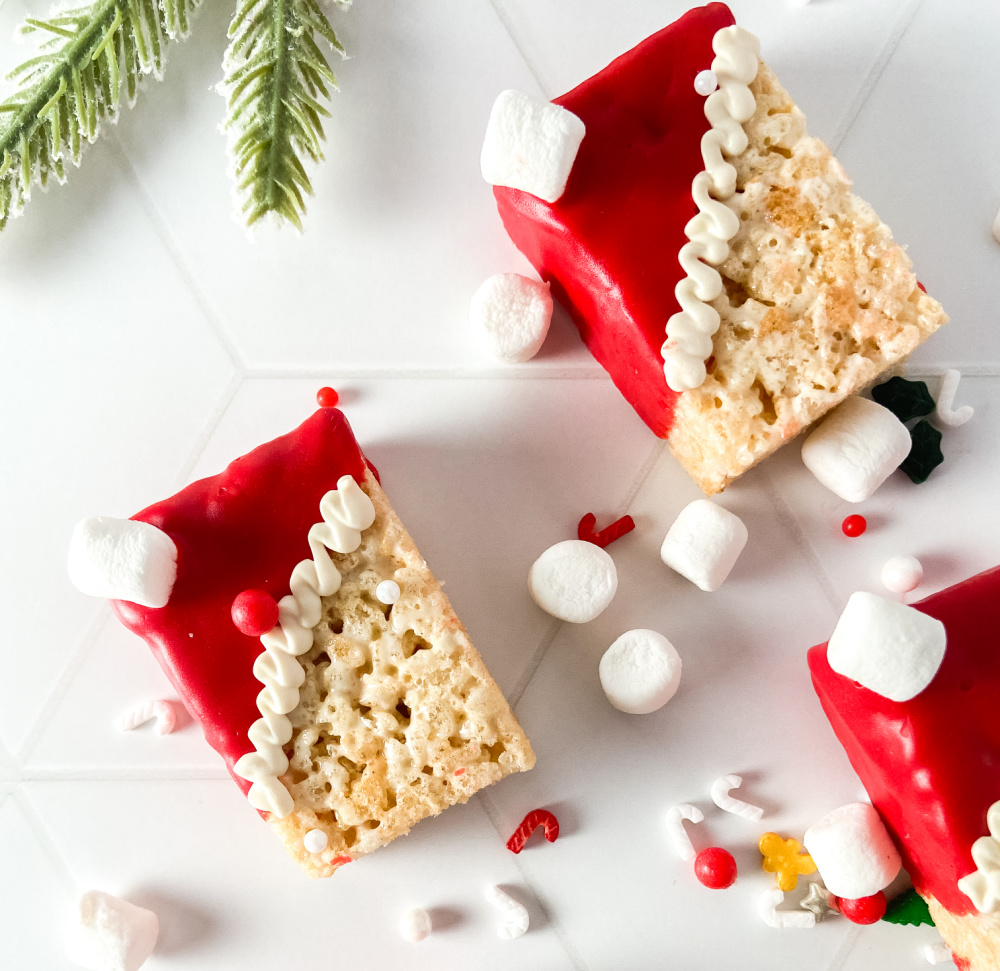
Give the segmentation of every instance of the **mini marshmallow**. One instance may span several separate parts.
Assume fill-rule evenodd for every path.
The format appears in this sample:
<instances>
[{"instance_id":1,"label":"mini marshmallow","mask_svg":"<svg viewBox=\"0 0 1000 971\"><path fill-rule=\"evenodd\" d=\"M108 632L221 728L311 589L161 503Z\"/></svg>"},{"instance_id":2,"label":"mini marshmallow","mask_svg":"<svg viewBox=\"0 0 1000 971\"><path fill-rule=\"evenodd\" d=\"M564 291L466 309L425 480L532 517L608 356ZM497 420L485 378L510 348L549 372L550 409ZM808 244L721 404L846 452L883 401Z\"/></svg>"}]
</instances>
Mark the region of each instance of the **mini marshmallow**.
<instances>
[{"instance_id":1,"label":"mini marshmallow","mask_svg":"<svg viewBox=\"0 0 1000 971\"><path fill-rule=\"evenodd\" d=\"M156 913L100 891L89 891L79 898L66 941L67 955L72 962L91 971L137 971L154 950L159 929Z\"/></svg>"},{"instance_id":2,"label":"mini marshmallow","mask_svg":"<svg viewBox=\"0 0 1000 971\"><path fill-rule=\"evenodd\" d=\"M483 282L474 294L470 306L470 321L482 344L491 356L504 363L520 363L528 360L536 355L544 343L551 321L553 305L549 284L533 280L515 273L493 275Z\"/></svg>"},{"instance_id":3,"label":"mini marshmallow","mask_svg":"<svg viewBox=\"0 0 1000 971\"><path fill-rule=\"evenodd\" d=\"M881 570L881 581L886 588L893 593L902 594L913 591L921 583L923 576L923 566L915 557L900 555L891 558L885 562Z\"/></svg>"},{"instance_id":4,"label":"mini marshmallow","mask_svg":"<svg viewBox=\"0 0 1000 971\"><path fill-rule=\"evenodd\" d=\"M667 638L652 630L636 629L627 632L614 641L602 657L599 666L599 675L602 687L611 705L625 713L644 714L657 710L674 696L680 683L682 662L678 652Z\"/></svg>"},{"instance_id":5,"label":"mini marshmallow","mask_svg":"<svg viewBox=\"0 0 1000 971\"><path fill-rule=\"evenodd\" d=\"M828 890L834 895L848 899L857 899L878 893L893 881L901 868L901 858L878 813L870 804L853 803L841 807L828 814L808 829L803 838L804 845L813 859Z\"/></svg>"},{"instance_id":6,"label":"mini marshmallow","mask_svg":"<svg viewBox=\"0 0 1000 971\"><path fill-rule=\"evenodd\" d=\"M177 573L177 547L168 535L156 527L145 522L104 517L92 517L79 522L74 529L68 555L68 569L71 581L82 592L92 596L129 601L143 606L159 608L167 604Z\"/></svg>"},{"instance_id":7,"label":"mini marshmallow","mask_svg":"<svg viewBox=\"0 0 1000 971\"><path fill-rule=\"evenodd\" d=\"M661 547L660 555L663 562L706 592L716 591L727 577L747 542L748 534L745 524L736 515L706 499L699 499L688 504L680 513L669 530Z\"/></svg>"},{"instance_id":8,"label":"mini marshmallow","mask_svg":"<svg viewBox=\"0 0 1000 971\"><path fill-rule=\"evenodd\" d=\"M943 940L930 945L926 945L923 949L924 958L928 964L935 965L952 963L954 956L952 951Z\"/></svg>"},{"instance_id":9,"label":"mini marshmallow","mask_svg":"<svg viewBox=\"0 0 1000 971\"><path fill-rule=\"evenodd\" d=\"M594 619L609 605L617 589L617 572L611 556L603 549L589 542L578 540L568 540L554 545L541 554L530 569L528 579L529 591L536 604L548 613L562 620L574 623L584 623Z\"/></svg>"},{"instance_id":10,"label":"mini marshmallow","mask_svg":"<svg viewBox=\"0 0 1000 971\"><path fill-rule=\"evenodd\" d=\"M415 943L423 941L430 935L432 928L432 923L430 915L425 909L415 908L404 913L400 923L400 933L407 940Z\"/></svg>"},{"instance_id":11,"label":"mini marshmallow","mask_svg":"<svg viewBox=\"0 0 1000 971\"><path fill-rule=\"evenodd\" d=\"M510 187L528 192L550 203L559 199L563 193L585 132L583 121L565 108L513 90L505 90L499 95L493 105L481 153L481 169L484 180L493 185Z\"/></svg>"},{"instance_id":12,"label":"mini marshmallow","mask_svg":"<svg viewBox=\"0 0 1000 971\"><path fill-rule=\"evenodd\" d=\"M827 656L833 670L896 702L906 701L916 696L930 684L942 662L946 647L946 631L940 621L910 606L883 598L871 593L860 591L852 594L829 641Z\"/></svg>"},{"instance_id":13,"label":"mini marshmallow","mask_svg":"<svg viewBox=\"0 0 1000 971\"><path fill-rule=\"evenodd\" d=\"M821 483L845 501L856 503L868 499L899 465L907 458L912 444L909 432L892 412L873 401L855 396L847 399L834 409L803 442L801 454L803 462Z\"/></svg>"}]
</instances>

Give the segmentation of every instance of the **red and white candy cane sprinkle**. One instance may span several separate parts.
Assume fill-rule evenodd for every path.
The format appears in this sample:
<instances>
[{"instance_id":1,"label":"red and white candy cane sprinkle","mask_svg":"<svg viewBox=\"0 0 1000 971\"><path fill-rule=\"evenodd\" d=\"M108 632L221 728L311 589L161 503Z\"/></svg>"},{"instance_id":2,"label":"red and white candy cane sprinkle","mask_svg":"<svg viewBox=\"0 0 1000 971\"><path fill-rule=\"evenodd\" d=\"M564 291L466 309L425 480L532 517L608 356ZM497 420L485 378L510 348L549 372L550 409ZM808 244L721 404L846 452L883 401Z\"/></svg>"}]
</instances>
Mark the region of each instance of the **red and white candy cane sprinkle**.
<instances>
[{"instance_id":1,"label":"red and white candy cane sprinkle","mask_svg":"<svg viewBox=\"0 0 1000 971\"><path fill-rule=\"evenodd\" d=\"M683 826L683 819L697 824L703 821L704 817L702 811L690 804L679 804L669 808L666 815L668 831L677 852L681 859L687 862L693 860L696 854L690 839Z\"/></svg>"},{"instance_id":2,"label":"red and white candy cane sprinkle","mask_svg":"<svg viewBox=\"0 0 1000 971\"><path fill-rule=\"evenodd\" d=\"M172 734L176 727L177 716L173 704L166 700L153 700L138 705L120 717L116 723L119 730L123 732L131 731L156 718L155 732L160 735Z\"/></svg>"},{"instance_id":3,"label":"red and white candy cane sprinkle","mask_svg":"<svg viewBox=\"0 0 1000 971\"><path fill-rule=\"evenodd\" d=\"M631 516L626 515L617 520L599 532L595 532L596 516L591 512L582 517L578 525L578 539L604 548L634 529L635 523Z\"/></svg>"},{"instance_id":4,"label":"red and white candy cane sprinkle","mask_svg":"<svg viewBox=\"0 0 1000 971\"><path fill-rule=\"evenodd\" d=\"M544 829L545 839L549 842L553 842L557 839L559 832L558 820L550 811L543 809L535 809L528 813L507 842L507 848L515 854L520 853L531 834L541 825Z\"/></svg>"},{"instance_id":5,"label":"red and white candy cane sprinkle","mask_svg":"<svg viewBox=\"0 0 1000 971\"><path fill-rule=\"evenodd\" d=\"M756 821L762 818L764 810L760 807L745 802L729 795L730 790L741 786L742 776L732 774L722 776L716 779L711 788L711 796L713 801L720 809L752 821Z\"/></svg>"}]
</instances>

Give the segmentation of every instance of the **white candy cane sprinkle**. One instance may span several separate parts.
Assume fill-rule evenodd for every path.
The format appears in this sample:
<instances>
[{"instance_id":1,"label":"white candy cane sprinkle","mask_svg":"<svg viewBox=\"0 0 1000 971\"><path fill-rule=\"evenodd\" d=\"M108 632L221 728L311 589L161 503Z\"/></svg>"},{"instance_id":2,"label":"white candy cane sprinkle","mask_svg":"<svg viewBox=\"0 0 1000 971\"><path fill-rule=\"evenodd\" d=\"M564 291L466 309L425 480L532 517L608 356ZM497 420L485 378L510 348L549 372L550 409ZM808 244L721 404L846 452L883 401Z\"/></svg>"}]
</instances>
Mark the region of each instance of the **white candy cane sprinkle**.
<instances>
[{"instance_id":1,"label":"white candy cane sprinkle","mask_svg":"<svg viewBox=\"0 0 1000 971\"><path fill-rule=\"evenodd\" d=\"M497 934L501 939L510 940L520 937L529 929L529 915L527 909L520 903L512 898L498 886L491 886L486 888L486 899L504 912L504 921L497 927Z\"/></svg>"},{"instance_id":2,"label":"white candy cane sprinkle","mask_svg":"<svg viewBox=\"0 0 1000 971\"><path fill-rule=\"evenodd\" d=\"M784 893L778 888L773 888L765 891L758 897L757 906L758 915L769 926L776 928L811 928L815 926L816 918L815 913L802 911L780 911L776 908L784 901Z\"/></svg>"},{"instance_id":3,"label":"white candy cane sprinkle","mask_svg":"<svg viewBox=\"0 0 1000 971\"><path fill-rule=\"evenodd\" d=\"M974 410L969 404L954 410L953 406L954 398L958 388L961 376L960 371L953 369L948 369L942 376L934 416L938 423L947 427L957 427L968 421L974 415Z\"/></svg>"},{"instance_id":4,"label":"white candy cane sprinkle","mask_svg":"<svg viewBox=\"0 0 1000 971\"><path fill-rule=\"evenodd\" d=\"M679 804L669 808L666 815L668 831L677 852L681 859L685 861L690 861L694 859L696 854L690 839L686 832L682 821L686 820L696 824L702 822L704 818L702 811L690 804Z\"/></svg>"},{"instance_id":5,"label":"white candy cane sprinkle","mask_svg":"<svg viewBox=\"0 0 1000 971\"><path fill-rule=\"evenodd\" d=\"M760 807L745 802L729 795L729 790L741 787L742 777L738 775L725 775L716 779L711 788L711 796L713 801L720 809L752 821L756 821L762 818L764 810Z\"/></svg>"},{"instance_id":6,"label":"white candy cane sprinkle","mask_svg":"<svg viewBox=\"0 0 1000 971\"><path fill-rule=\"evenodd\" d=\"M175 730L177 717L174 705L168 700L155 700L146 702L136 706L118 718L116 724L120 732L129 732L156 718L155 732L160 735L170 734Z\"/></svg>"}]
</instances>

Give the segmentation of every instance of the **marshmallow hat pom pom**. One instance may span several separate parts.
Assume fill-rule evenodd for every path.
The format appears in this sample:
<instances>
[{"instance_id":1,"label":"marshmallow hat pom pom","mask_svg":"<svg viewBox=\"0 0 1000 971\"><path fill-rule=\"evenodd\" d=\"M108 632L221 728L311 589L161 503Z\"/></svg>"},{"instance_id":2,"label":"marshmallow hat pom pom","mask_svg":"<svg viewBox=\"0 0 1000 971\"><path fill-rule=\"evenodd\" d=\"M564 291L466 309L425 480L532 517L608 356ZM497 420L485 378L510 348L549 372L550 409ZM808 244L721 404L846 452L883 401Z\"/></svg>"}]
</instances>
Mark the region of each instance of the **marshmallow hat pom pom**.
<instances>
[{"instance_id":1,"label":"marshmallow hat pom pom","mask_svg":"<svg viewBox=\"0 0 1000 971\"><path fill-rule=\"evenodd\" d=\"M146 607L161 608L168 603L177 573L177 547L169 536L157 527L142 521L109 517L92 517L78 522L72 535L68 556L68 570L71 580L77 588L88 595L132 602Z\"/></svg>"},{"instance_id":2,"label":"marshmallow hat pom pom","mask_svg":"<svg viewBox=\"0 0 1000 971\"><path fill-rule=\"evenodd\" d=\"M83 894L77 902L66 940L67 957L75 964L90 971L137 971L154 950L159 932L158 918L153 912L101 891L92 890Z\"/></svg>"}]
</instances>

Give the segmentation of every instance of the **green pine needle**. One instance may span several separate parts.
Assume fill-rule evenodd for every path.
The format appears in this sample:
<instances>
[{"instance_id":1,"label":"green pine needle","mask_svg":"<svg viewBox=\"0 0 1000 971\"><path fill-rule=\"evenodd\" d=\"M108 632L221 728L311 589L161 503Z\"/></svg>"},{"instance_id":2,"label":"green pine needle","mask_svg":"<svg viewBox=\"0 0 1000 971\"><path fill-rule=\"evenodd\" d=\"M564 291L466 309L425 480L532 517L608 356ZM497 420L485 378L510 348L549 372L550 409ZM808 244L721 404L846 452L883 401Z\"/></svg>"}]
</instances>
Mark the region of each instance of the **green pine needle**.
<instances>
[{"instance_id":1,"label":"green pine needle","mask_svg":"<svg viewBox=\"0 0 1000 971\"><path fill-rule=\"evenodd\" d=\"M48 20L28 19L20 32L45 36L38 54L10 73L9 79L17 79L20 88L0 105L0 229L23 208L35 183L45 187L50 176L65 182L67 160L79 166L84 143L96 141L101 120L117 121L123 81L129 106L135 102L141 77L152 73L159 77L162 70L164 37L176 40L187 35L191 16L201 0L97 0L89 6L53 13Z\"/></svg>"},{"instance_id":2,"label":"green pine needle","mask_svg":"<svg viewBox=\"0 0 1000 971\"><path fill-rule=\"evenodd\" d=\"M343 56L342 46L316 0L241 0L229 29L230 44L225 61L225 76L219 91L227 97L227 116L224 126L230 137L229 148L238 203L248 227L270 214L286 220L301 230L306 196L313 192L302 158L317 162L322 159L321 143L324 137L321 118L330 116L320 99L328 99L337 82L317 41L317 35ZM341 7L348 7L350 0L333 0Z\"/></svg>"}]
</instances>

